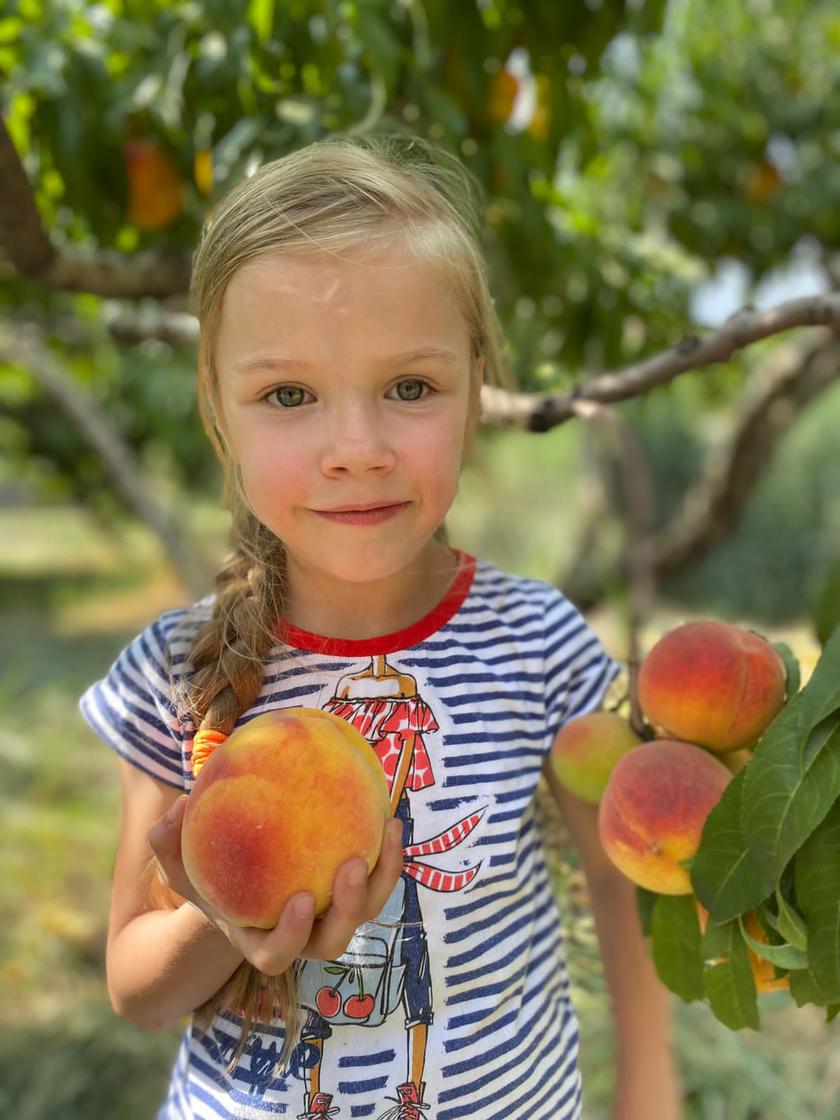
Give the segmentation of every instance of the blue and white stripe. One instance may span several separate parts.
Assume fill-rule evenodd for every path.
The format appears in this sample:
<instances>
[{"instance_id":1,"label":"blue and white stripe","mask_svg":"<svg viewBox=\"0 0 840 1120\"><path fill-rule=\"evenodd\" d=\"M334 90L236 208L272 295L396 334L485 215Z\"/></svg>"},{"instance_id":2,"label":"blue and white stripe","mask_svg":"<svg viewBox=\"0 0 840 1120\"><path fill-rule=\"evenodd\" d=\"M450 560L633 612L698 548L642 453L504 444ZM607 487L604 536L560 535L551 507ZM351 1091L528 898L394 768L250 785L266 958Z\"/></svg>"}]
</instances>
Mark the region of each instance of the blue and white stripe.
<instances>
[{"instance_id":1,"label":"blue and white stripe","mask_svg":"<svg viewBox=\"0 0 840 1120\"><path fill-rule=\"evenodd\" d=\"M551 585L505 573L480 559L467 597L450 620L418 645L387 656L391 666L414 677L441 728L426 739L436 784L409 795L416 842L436 835L473 810L487 809L465 844L432 861L451 870L481 862L478 877L461 893L443 894L420 887L420 903L430 947L434 1021L429 1027L425 1072L428 1120L574 1120L580 1116L577 1022L570 1001L558 914L534 821L533 799L547 751L564 721L598 706L617 669L577 610ZM181 704L190 642L210 610L209 598L187 610L166 612L121 654L105 679L92 686L80 700L81 712L98 735L123 757L168 785L190 789L189 746L193 730ZM252 1117L303 1113L305 1085L299 1068L271 1082L250 1063L280 1050L283 1029L266 1030L230 1077L223 1072L236 1041L237 1020L219 1016L207 1036L191 1028L186 1033L160 1117ZM381 1027L337 1026L325 1044L320 1089L333 1094L339 1117L377 1117L393 1104L397 1085L406 1080L407 1036L401 1007ZM326 705L339 678L369 661L277 646L267 661L261 696L240 722L274 707Z\"/></svg>"}]
</instances>

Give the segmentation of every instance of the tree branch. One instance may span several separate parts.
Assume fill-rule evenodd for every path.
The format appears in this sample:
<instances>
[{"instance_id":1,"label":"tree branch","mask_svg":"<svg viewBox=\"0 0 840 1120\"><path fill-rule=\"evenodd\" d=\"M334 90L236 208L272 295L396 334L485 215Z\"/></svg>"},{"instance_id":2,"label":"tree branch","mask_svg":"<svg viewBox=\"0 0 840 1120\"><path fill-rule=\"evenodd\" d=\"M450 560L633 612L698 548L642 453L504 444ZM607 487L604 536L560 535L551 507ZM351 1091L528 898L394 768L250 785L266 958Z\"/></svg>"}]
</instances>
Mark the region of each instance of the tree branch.
<instances>
[{"instance_id":1,"label":"tree branch","mask_svg":"<svg viewBox=\"0 0 840 1120\"><path fill-rule=\"evenodd\" d=\"M732 531L781 439L799 415L815 399L840 378L840 340L831 335L805 352L788 350L765 373L760 384L745 403L730 440L720 452L709 456L701 479L687 491L677 512L666 525L651 535L649 546L655 579L660 580L702 557ZM578 557L575 566L555 579L580 609L589 610L604 594L607 577L602 570L595 578Z\"/></svg>"},{"instance_id":2,"label":"tree branch","mask_svg":"<svg viewBox=\"0 0 840 1120\"><path fill-rule=\"evenodd\" d=\"M83 252L73 247L56 247L50 240L43 226L30 183L4 122L0 116L0 240L15 271L38 281L47 287L72 291L84 291L108 297L138 298L146 296L159 297L187 291L191 264L189 254L181 250L165 249L143 251L129 256L115 251Z\"/></svg>"},{"instance_id":3,"label":"tree branch","mask_svg":"<svg viewBox=\"0 0 840 1120\"><path fill-rule=\"evenodd\" d=\"M150 494L151 488L131 450L93 399L82 392L65 372L60 362L43 344L35 330L16 326L13 337L11 329L0 327L0 361L23 365L68 415L86 440L98 455L115 490L140 519L155 534L184 586L195 597L207 591L209 577L175 519Z\"/></svg>"},{"instance_id":4,"label":"tree branch","mask_svg":"<svg viewBox=\"0 0 840 1120\"><path fill-rule=\"evenodd\" d=\"M800 413L821 393L840 377L840 340L833 336L813 347L804 355L797 351L794 360L788 352L766 375L764 381L746 401L731 440L719 455L709 457L702 479L686 493L679 509L666 526L655 534L652 544L658 576L662 578L704 555L731 531L752 494L777 445Z\"/></svg>"},{"instance_id":5,"label":"tree branch","mask_svg":"<svg viewBox=\"0 0 840 1120\"><path fill-rule=\"evenodd\" d=\"M619 371L603 373L583 382L571 392L562 394L512 393L488 385L482 389L482 422L498 426L516 426L535 432L544 432L569 420L575 413L575 402L582 399L607 404L636 397L671 381L680 374L730 360L734 353L753 343L796 327L805 326L840 327L840 292L792 300L762 312L746 307L733 314L721 327L702 336L688 336L672 348Z\"/></svg>"}]
</instances>

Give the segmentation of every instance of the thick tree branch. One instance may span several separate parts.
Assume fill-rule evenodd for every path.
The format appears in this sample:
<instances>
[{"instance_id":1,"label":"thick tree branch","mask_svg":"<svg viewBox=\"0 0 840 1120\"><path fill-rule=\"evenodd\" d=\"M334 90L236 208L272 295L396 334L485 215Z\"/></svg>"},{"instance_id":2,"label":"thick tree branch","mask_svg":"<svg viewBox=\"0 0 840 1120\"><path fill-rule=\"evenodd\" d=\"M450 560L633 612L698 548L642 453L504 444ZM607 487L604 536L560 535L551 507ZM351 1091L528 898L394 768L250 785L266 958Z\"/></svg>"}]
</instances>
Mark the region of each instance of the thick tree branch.
<instances>
[{"instance_id":1,"label":"thick tree branch","mask_svg":"<svg viewBox=\"0 0 840 1120\"><path fill-rule=\"evenodd\" d=\"M482 396L482 421L487 424L517 426L535 432L544 432L570 419L575 413L575 402L582 399L607 404L636 397L671 381L680 374L730 360L733 354L751 344L795 327L808 326L824 326L840 328L840 293L836 293L795 299L761 312L746 306L734 314L720 327L702 336L689 336L670 349L623 370L601 374L582 383L571 392L562 394L516 393L485 386Z\"/></svg>"},{"instance_id":2,"label":"thick tree branch","mask_svg":"<svg viewBox=\"0 0 840 1120\"><path fill-rule=\"evenodd\" d=\"M79 431L98 455L115 490L139 518L157 537L185 588L195 596L206 593L210 576L203 568L175 518L162 508L150 493L151 488L132 452L94 400L82 392L65 372L60 362L43 344L34 329L17 327L14 332L7 327L0 329L0 361L23 365L43 388L69 416Z\"/></svg>"},{"instance_id":3,"label":"thick tree branch","mask_svg":"<svg viewBox=\"0 0 840 1120\"><path fill-rule=\"evenodd\" d=\"M754 490L777 445L800 413L819 395L840 378L840 340L832 336L810 349L804 356L800 353L783 357L746 401L730 441L718 456L709 456L702 479L687 492L676 515L654 536L652 545L659 577L667 576L706 553L730 532Z\"/></svg>"},{"instance_id":4,"label":"thick tree branch","mask_svg":"<svg viewBox=\"0 0 840 1120\"><path fill-rule=\"evenodd\" d=\"M778 444L802 411L840 378L840 341L832 333L804 353L798 348L784 352L764 373L760 383L747 398L730 439L720 451L709 456L701 479L687 491L676 514L649 538L653 578L660 580L702 557L732 531ZM591 609L603 595L608 577L603 568L596 574L580 553L567 572L559 574L556 581L581 609ZM629 578L629 570L621 574Z\"/></svg>"},{"instance_id":5,"label":"thick tree branch","mask_svg":"<svg viewBox=\"0 0 840 1120\"><path fill-rule=\"evenodd\" d=\"M44 230L31 188L24 169L4 122L0 117L0 228L0 242L5 248L16 269L25 274L38 278L49 266L55 254L55 250Z\"/></svg>"},{"instance_id":6,"label":"thick tree branch","mask_svg":"<svg viewBox=\"0 0 840 1120\"><path fill-rule=\"evenodd\" d=\"M139 298L145 296L159 297L187 291L190 275L190 255L182 250L150 250L129 256L116 252L85 253L72 247L56 247L45 232L27 176L4 122L0 117L0 241L14 270L52 288L73 291L84 291L108 297Z\"/></svg>"}]
</instances>

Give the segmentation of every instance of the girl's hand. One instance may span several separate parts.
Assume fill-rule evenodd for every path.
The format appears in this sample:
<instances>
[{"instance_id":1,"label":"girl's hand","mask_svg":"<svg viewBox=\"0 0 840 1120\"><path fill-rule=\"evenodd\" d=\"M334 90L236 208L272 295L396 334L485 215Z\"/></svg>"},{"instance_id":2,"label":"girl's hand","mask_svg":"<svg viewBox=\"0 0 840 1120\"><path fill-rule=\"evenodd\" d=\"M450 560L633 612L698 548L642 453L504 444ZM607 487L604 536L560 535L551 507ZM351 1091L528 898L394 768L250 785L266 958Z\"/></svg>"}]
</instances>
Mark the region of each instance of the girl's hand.
<instances>
[{"instance_id":1,"label":"girl's hand","mask_svg":"<svg viewBox=\"0 0 840 1120\"><path fill-rule=\"evenodd\" d=\"M331 906L321 918L314 918L314 895L301 891L289 898L274 929L235 926L224 918L198 894L187 876L181 857L181 829L187 797L182 795L165 816L155 823L149 833L149 842L169 887L195 906L222 931L251 964L266 975L278 975L288 969L296 958L335 960L345 951L358 927L379 914L402 872L402 822L393 818L388 822L378 863L369 877L365 861L359 857L341 864L334 881Z\"/></svg>"}]
</instances>

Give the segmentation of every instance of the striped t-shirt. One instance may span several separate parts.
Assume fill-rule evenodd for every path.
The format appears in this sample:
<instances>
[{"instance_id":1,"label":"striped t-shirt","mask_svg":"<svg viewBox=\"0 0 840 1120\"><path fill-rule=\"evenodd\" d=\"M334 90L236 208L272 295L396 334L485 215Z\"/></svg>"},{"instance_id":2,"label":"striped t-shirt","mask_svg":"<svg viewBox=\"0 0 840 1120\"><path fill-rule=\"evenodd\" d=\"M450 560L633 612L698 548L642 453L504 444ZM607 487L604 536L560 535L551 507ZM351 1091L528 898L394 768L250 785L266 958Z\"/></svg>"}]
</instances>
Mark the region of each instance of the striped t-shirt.
<instances>
[{"instance_id":1,"label":"striped t-shirt","mask_svg":"<svg viewBox=\"0 0 840 1120\"><path fill-rule=\"evenodd\" d=\"M618 669L570 601L548 583L504 573L489 562L459 552L460 569L444 599L425 618L404 630L368 640L329 639L277 622L277 643L266 658L262 693L238 723L271 709L302 706L332 710L358 727L380 759L390 784L401 774L406 869L377 922L364 925L338 962L306 962L301 973L302 1036L285 1071L275 1068L283 1039L282 1023L261 1029L231 1074L224 1072L237 1042L239 1022L234 1014L219 1014L205 1034L192 1024L186 1030L160 1117L367 1117L394 1120L571 1120L580 1116L577 1021L571 1004L558 913L535 825L534 796L546 754L563 722L598 705ZM191 607L165 612L123 651L105 678L81 697L81 712L97 734L123 757L169 786L190 791L192 726L180 700L190 667L187 656L193 636L212 611L211 595Z\"/></svg>"}]
</instances>

